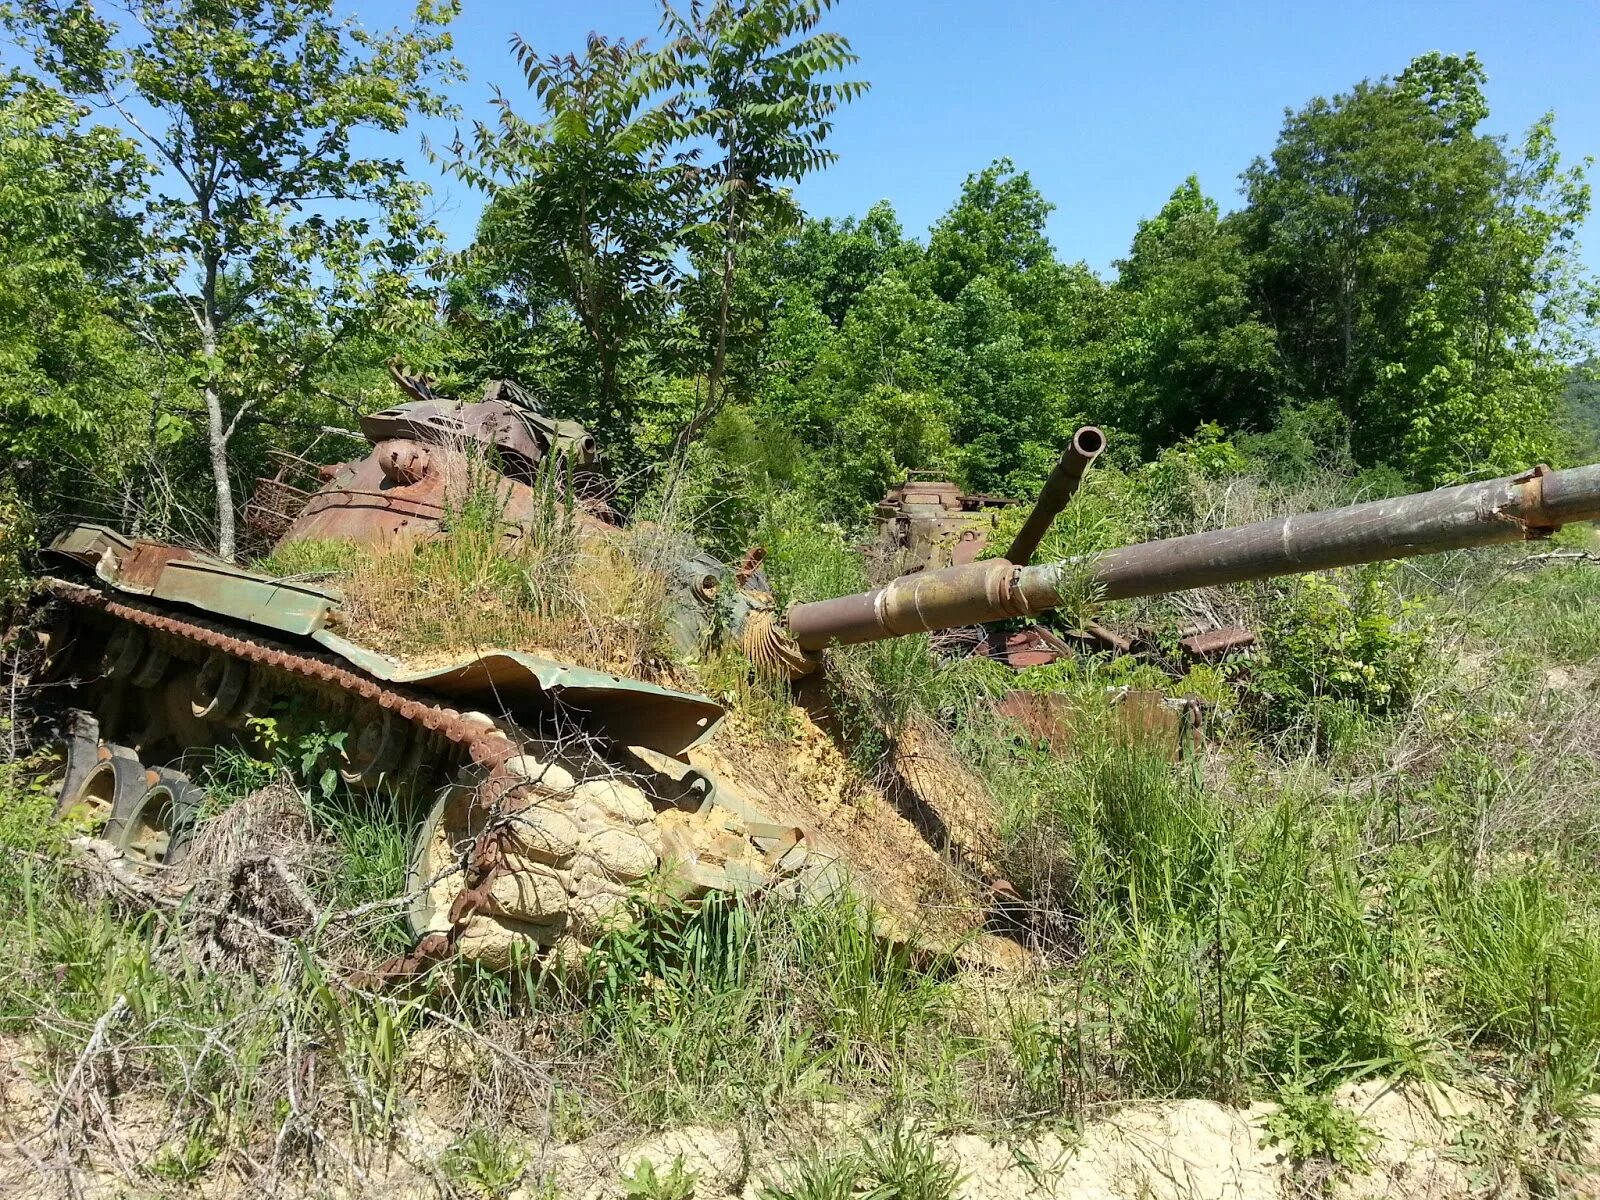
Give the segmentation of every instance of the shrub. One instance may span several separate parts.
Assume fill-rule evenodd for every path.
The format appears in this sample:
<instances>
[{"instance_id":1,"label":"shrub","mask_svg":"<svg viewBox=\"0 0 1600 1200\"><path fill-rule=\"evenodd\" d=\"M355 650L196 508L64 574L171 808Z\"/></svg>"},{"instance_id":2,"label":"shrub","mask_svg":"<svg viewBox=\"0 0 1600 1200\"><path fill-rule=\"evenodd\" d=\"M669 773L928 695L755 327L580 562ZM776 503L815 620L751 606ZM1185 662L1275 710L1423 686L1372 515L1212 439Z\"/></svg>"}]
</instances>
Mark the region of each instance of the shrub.
<instances>
[{"instance_id":1,"label":"shrub","mask_svg":"<svg viewBox=\"0 0 1600 1200\"><path fill-rule=\"evenodd\" d=\"M1266 1118L1263 1145L1281 1145L1297 1162L1320 1157L1348 1168L1365 1171L1369 1163L1369 1154L1378 1139L1355 1113L1340 1107L1328 1096L1309 1092L1299 1087L1288 1087L1279 1094L1279 1109Z\"/></svg>"},{"instance_id":2,"label":"shrub","mask_svg":"<svg viewBox=\"0 0 1600 1200\"><path fill-rule=\"evenodd\" d=\"M1405 708L1422 677L1426 640L1421 630L1406 625L1407 610L1394 589L1391 568L1380 565L1359 570L1351 590L1322 575L1300 577L1279 591L1260 639L1265 653L1251 668L1250 685L1256 715L1268 731L1308 733L1324 749L1342 724L1354 717L1383 716Z\"/></svg>"},{"instance_id":3,"label":"shrub","mask_svg":"<svg viewBox=\"0 0 1600 1200\"><path fill-rule=\"evenodd\" d=\"M1205 484L1242 474L1246 466L1246 459L1224 435L1220 426L1208 424L1200 427L1193 437L1165 450L1152 462L1144 466L1139 474L1146 496L1147 516L1152 536L1163 537L1192 532L1200 523L1201 511L1196 502L1207 493Z\"/></svg>"}]
</instances>

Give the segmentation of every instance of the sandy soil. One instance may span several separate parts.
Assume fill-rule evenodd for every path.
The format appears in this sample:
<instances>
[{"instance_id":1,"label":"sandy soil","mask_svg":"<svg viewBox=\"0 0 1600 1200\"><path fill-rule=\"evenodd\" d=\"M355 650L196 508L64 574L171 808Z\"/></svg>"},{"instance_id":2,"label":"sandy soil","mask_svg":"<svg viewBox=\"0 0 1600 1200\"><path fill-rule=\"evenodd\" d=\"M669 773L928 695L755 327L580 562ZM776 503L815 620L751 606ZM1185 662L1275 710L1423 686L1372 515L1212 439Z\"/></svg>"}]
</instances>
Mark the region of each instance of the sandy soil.
<instances>
[{"instance_id":1,"label":"sandy soil","mask_svg":"<svg viewBox=\"0 0 1600 1200\"><path fill-rule=\"evenodd\" d=\"M855 886L881 910L880 927L887 936L935 948L961 949L962 956L999 965L1020 965L1024 954L1015 944L981 931L986 917L986 878L949 839L930 838L926 825L915 820L918 811L950 806L952 794L968 807L978 803L971 789L982 788L955 763L938 760L931 752L922 754L914 779L895 771L880 782L864 780L823 727L804 708L795 708L793 734L786 742L774 743L731 715L708 745L691 753L693 764L716 774L719 785L780 823L798 825L845 862ZM943 853L933 843L944 840Z\"/></svg>"},{"instance_id":2,"label":"sandy soil","mask_svg":"<svg viewBox=\"0 0 1600 1200\"><path fill-rule=\"evenodd\" d=\"M1078 1130L1067 1127L1001 1140L967 1132L933 1136L937 1155L959 1172L956 1200L1196 1200L1286 1200L1309 1195L1347 1200L1470 1200L1526 1197L1530 1193L1511 1161L1473 1155L1467 1147L1500 1144L1506 1133L1499 1104L1447 1088L1392 1088L1373 1082L1342 1090L1338 1101L1359 1115L1377 1137L1367 1172L1351 1174L1322 1163L1292 1163L1264 1137L1270 1104L1235 1110L1201 1099L1127 1105L1099 1114ZM524 1177L508 1193L510 1200L624 1200L626 1177L647 1160L663 1176L677 1164L693 1175L695 1200L758 1200L764 1183L790 1179L801 1156L836 1152L883 1123L879 1113L847 1103L831 1103L788 1114L762 1128L683 1127L639 1137L600 1136L569 1144L527 1145ZM349 1170L325 1169L319 1179L285 1173L274 1193L283 1196L434 1198L452 1195L436 1164L469 1116L442 1103L407 1120L388 1149L333 1147ZM0 1193L11 1198L73 1195L52 1131L53 1109L24 1043L0 1041ZM190 1190L162 1182L145 1172L166 1126L161 1114L118 1102L116 1146L90 1136L90 1153L73 1164L75 1193L87 1198L246 1195L236 1178L209 1174ZM1590 1137L1575 1161L1558 1167L1556 1185L1564 1196L1600 1198L1600 1139Z\"/></svg>"}]
</instances>

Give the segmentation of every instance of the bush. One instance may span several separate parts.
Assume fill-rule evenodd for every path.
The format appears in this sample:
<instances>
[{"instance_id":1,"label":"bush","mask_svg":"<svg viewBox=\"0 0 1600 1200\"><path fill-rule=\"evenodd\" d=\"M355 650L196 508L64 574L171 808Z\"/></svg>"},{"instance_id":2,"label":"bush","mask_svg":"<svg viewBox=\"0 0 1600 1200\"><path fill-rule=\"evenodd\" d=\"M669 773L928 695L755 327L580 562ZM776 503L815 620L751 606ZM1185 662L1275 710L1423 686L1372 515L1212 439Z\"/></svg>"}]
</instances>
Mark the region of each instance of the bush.
<instances>
[{"instance_id":1,"label":"bush","mask_svg":"<svg viewBox=\"0 0 1600 1200\"><path fill-rule=\"evenodd\" d=\"M1352 590L1325 576L1303 576L1279 591L1260 639L1265 655L1251 667L1250 690L1253 708L1261 724L1270 732L1309 734L1323 749L1336 740L1337 730L1366 717L1387 715L1403 709L1410 701L1422 676L1426 642L1423 632L1406 624L1407 608L1395 592L1391 567L1380 565L1359 570Z\"/></svg>"}]
</instances>

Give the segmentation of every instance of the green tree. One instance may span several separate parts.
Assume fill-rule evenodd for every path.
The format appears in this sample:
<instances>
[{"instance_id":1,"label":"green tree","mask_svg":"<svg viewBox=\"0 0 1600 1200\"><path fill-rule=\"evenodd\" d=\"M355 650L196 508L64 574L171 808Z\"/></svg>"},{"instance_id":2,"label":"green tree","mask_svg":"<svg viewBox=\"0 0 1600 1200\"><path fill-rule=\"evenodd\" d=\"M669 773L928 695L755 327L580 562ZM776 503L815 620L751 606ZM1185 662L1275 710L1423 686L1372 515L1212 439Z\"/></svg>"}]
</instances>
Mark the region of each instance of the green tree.
<instances>
[{"instance_id":1,"label":"green tree","mask_svg":"<svg viewBox=\"0 0 1600 1200\"><path fill-rule=\"evenodd\" d=\"M890 270L907 273L921 257L921 247L906 238L891 203L880 200L862 217L806 219L800 226L752 247L752 274L782 284L786 295L802 289L831 324L839 327L856 301L874 281Z\"/></svg>"},{"instance_id":2,"label":"green tree","mask_svg":"<svg viewBox=\"0 0 1600 1200\"><path fill-rule=\"evenodd\" d=\"M131 307L137 289L132 276L140 248L138 226L121 211L121 197L138 194L145 184L146 167L135 146L104 126L84 127L82 112L67 98L32 81L15 76L0 85L0 270L7 280L0 292L0 348L6 359L0 375L0 401L8 455L37 453L62 436L90 433L98 410L97 395L82 388L110 366L99 352L108 323L120 330L118 298Z\"/></svg>"},{"instance_id":3,"label":"green tree","mask_svg":"<svg viewBox=\"0 0 1600 1200\"><path fill-rule=\"evenodd\" d=\"M1249 205L1236 222L1252 260L1258 310L1277 335L1283 384L1298 400L1334 400L1354 423L1357 453L1366 461L1390 461L1423 478L1442 480L1523 460L1548 438L1549 414L1560 384L1553 360L1573 351L1573 324L1592 304L1574 269L1573 236L1589 205L1581 170L1562 170L1546 119L1514 154L1478 128L1489 112L1482 91L1484 72L1476 57L1420 56L1397 79L1365 82L1331 100L1320 98L1288 116L1272 156L1256 162L1243 176Z\"/></svg>"},{"instance_id":4,"label":"green tree","mask_svg":"<svg viewBox=\"0 0 1600 1200\"><path fill-rule=\"evenodd\" d=\"M755 234L795 227L802 219L787 187L836 160L836 153L824 147L837 108L866 92L866 82L829 78L858 61L844 36L818 28L834 0L718 0L692 4L685 14L664 0L662 28L670 40L664 54L684 95L679 134L692 144L715 147L699 174L704 186L704 225L693 247L700 270L700 323L708 338L708 365L704 395L677 441L680 449L689 445L726 404L730 342L753 325L752 313L736 308L736 275L741 249Z\"/></svg>"},{"instance_id":5,"label":"green tree","mask_svg":"<svg viewBox=\"0 0 1600 1200\"><path fill-rule=\"evenodd\" d=\"M456 74L445 26L455 11L454 0L420 0L411 28L376 35L334 14L332 0L130 0L126 28L104 19L84 0L23 0L11 19L66 94L104 107L163 168L142 206L146 271L184 315L188 327L177 349L203 406L220 554L230 558L237 548L230 443L246 421L266 419L272 406L313 393L317 371L341 343L401 314L414 300L413 278L437 234L423 214L424 187L405 178L402 161L358 152L359 131L398 132L414 113L440 114L445 105L430 83Z\"/></svg>"},{"instance_id":6,"label":"green tree","mask_svg":"<svg viewBox=\"0 0 1600 1200\"><path fill-rule=\"evenodd\" d=\"M592 34L582 55L539 56L519 38L512 45L528 87L543 108L537 122L520 117L505 96L497 94L497 125L476 124L469 144L459 138L450 149L449 170L490 194L463 281L481 300L461 306L498 331L497 312L542 338L546 357L570 361L572 369L556 371L574 415L592 421L613 446L632 438L639 415L641 373L664 356L671 309L680 294L680 272L674 257L691 222L697 192L687 150L677 147L676 115L661 61L637 43L621 43Z\"/></svg>"},{"instance_id":7,"label":"green tree","mask_svg":"<svg viewBox=\"0 0 1600 1200\"><path fill-rule=\"evenodd\" d=\"M1236 232L1221 220L1217 203L1204 194L1193 175L1175 191L1156 217L1139 222L1128 257L1118 263L1119 276L1112 290L1116 330L1107 345L1107 369L1118 395L1118 422L1139 434L1148 453L1170 444L1210 421L1232 430L1261 426L1270 420L1275 398L1276 347L1272 329L1257 318L1250 295L1249 265Z\"/></svg>"},{"instance_id":8,"label":"green tree","mask_svg":"<svg viewBox=\"0 0 1600 1200\"><path fill-rule=\"evenodd\" d=\"M1600 363L1592 359L1567 371L1563 391L1560 418L1572 458L1580 462L1600 461Z\"/></svg>"},{"instance_id":9,"label":"green tree","mask_svg":"<svg viewBox=\"0 0 1600 1200\"><path fill-rule=\"evenodd\" d=\"M110 128L86 125L80 108L58 92L18 75L0 83L0 457L8 480L24 487L31 502L53 497L71 471L78 505L88 499L82 481L115 486L123 448L116 442L135 439L146 393L137 329L142 300L137 271L141 243L139 227L127 210L145 188L148 169L135 144Z\"/></svg>"},{"instance_id":10,"label":"green tree","mask_svg":"<svg viewBox=\"0 0 1600 1200\"><path fill-rule=\"evenodd\" d=\"M986 277L1002 281L1008 294L1020 301L1038 296L1037 279L1048 281L1058 263L1043 227L1054 206L1039 192L1026 172L1018 172L1012 160L1003 158L967 178L957 201L931 230L925 271L931 288L940 299L951 303L975 278ZM1024 308L1035 309L1038 303L1024 303Z\"/></svg>"},{"instance_id":11,"label":"green tree","mask_svg":"<svg viewBox=\"0 0 1600 1200\"><path fill-rule=\"evenodd\" d=\"M1101 334L1105 287L1085 265L1060 262L1043 228L1052 207L1027 176L1004 158L968 178L957 201L934 227L920 270L921 282L941 304L933 354L941 387L951 401L953 437L965 483L976 490L1030 494L1040 486L1074 427L1096 410L1085 347Z\"/></svg>"}]
</instances>

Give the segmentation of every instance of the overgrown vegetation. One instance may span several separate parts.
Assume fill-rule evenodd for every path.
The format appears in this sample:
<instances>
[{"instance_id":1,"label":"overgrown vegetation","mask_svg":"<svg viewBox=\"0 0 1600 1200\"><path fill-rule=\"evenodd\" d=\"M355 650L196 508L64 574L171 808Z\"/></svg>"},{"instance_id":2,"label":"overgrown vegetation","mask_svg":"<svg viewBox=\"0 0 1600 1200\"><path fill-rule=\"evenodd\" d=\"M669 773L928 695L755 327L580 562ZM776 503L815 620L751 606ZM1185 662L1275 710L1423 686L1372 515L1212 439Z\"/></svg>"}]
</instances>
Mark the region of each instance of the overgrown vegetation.
<instances>
[{"instance_id":1,"label":"overgrown vegetation","mask_svg":"<svg viewBox=\"0 0 1600 1200\"><path fill-rule=\"evenodd\" d=\"M1061 259L1043 234L1049 203L1013 162L977 170L923 242L907 237L887 203L856 219L805 218L787 188L831 160L826 135L863 86L825 0L722 0L666 13L663 45L592 39L578 56L516 48L532 104L445 151L487 200L472 251L447 263L400 157L361 158L354 139L445 108L451 5L423 5L412 32L370 35L336 17L330 0L138 0L139 28L113 29L81 6L17 3L2 15L44 79L14 75L0 92L0 600L23 591L35 536L79 514L235 552L231 499L278 449L334 458L323 428L392 402L382 364L399 353L461 396L500 374L603 434L633 528L586 541L548 473L514 513L488 464L456 454L444 536L360 552L331 542L287 545L257 565L342 589L346 636L417 661L507 646L715 692L776 747L800 725L786 681L755 677L735 651L688 655L668 638L668 577L693 538L729 560L760 543L780 603L865 588L868 505L910 468L946 470L971 489L1033 494L1075 422L1106 426L1113 448L1040 551L1048 559L1592 453L1599 446L1586 321L1595 299L1572 239L1590 204L1582 170L1562 166L1547 118L1517 146L1491 134L1479 59L1437 53L1292 112L1229 215L1190 178L1138 231L1113 280ZM959 1185L947 1135L1072 1134L1124 1100L1269 1101L1264 1135L1307 1172L1366 1169L1376 1137L1339 1099L1350 1084L1445 1085L1480 1100L1486 1126L1462 1133L1462 1160L1504 1163L1546 1191L1581 1142L1600 1076L1600 548L1587 528L1545 544L1105 606L1089 589L1054 620L1144 626L1164 663L1090 656L1013 675L991 661L940 662L925 636L833 651L817 684L862 795L913 735L949 744L993 799L994 925L1031 952L1026 971L997 978L874 927L869 895L676 903L642 888L632 918L579 965L525 961L506 975L440 969L410 990L373 991L362 972L407 942L397 914L412 815L347 791L337 769L342 737L289 708L255 720L256 747L195 763L217 852L294 845L315 918L228 950L203 900L132 905L70 850L26 735L29 698L9 691L0 779L0 1030L7 1081L53 1140L38 1152L61 1170L108 1145L126 1179L162 1188L338 1179L379 1189L397 1157L444 1191L554 1195L553 1148L699 1124L804 1133L752 1178L770 1198L949 1197ZM1180 628L1240 621L1261 637L1251 656L1218 666L1180 662ZM625 1164L629 1195L685 1200L710 1178L680 1154ZM1062 727L1050 744L995 711L1011 689L1048 700ZM188 140L144 136L127 87ZM119 1118L143 1105L137 1149L118 1139ZM101 126L68 97L101 96Z\"/></svg>"},{"instance_id":2,"label":"overgrown vegetation","mask_svg":"<svg viewBox=\"0 0 1600 1200\"><path fill-rule=\"evenodd\" d=\"M686 540L660 523L596 537L581 537L575 513L557 501L560 484L554 469L545 472L531 493L530 511L508 511L511 488L481 453L453 452L446 491L443 537L398 538L374 550L336 541L287 542L255 565L262 571L325 583L342 593L343 635L372 648L415 662L444 663L494 648L541 652L592 667L647 678L662 678L674 656L669 640L667 599Z\"/></svg>"},{"instance_id":3,"label":"overgrown vegetation","mask_svg":"<svg viewBox=\"0 0 1600 1200\"><path fill-rule=\"evenodd\" d=\"M334 1129L393 1146L487 1196L541 1176L532 1147L612 1129L736 1123L845 1097L875 1113L869 1142L807 1151L763 1183L772 1196L844 1195L893 1183L908 1195L949 1195L955 1170L920 1129L1028 1130L1081 1120L1110 1100L1195 1097L1280 1104L1262 1135L1310 1172L1364 1169L1372 1141L1360 1122L1331 1099L1341 1086L1369 1078L1503 1094L1526 1115L1496 1132L1532 1179L1573 1153L1600 1079L1600 888L1593 863L1600 830L1600 772L1593 608L1600 595L1588 533L1540 553L1503 552L1238 588L1196 599L1244 616L1264 632L1259 653L1228 669L1197 667L1185 678L1098 657L1009 676L984 663L940 670L920 639L839 653L831 674L859 770L869 777L910 722L939 726L993 790L1001 842L989 849L1026 900L1006 910L1013 932L1042 956L1023 978L985 982L949 960L880 939L861 900L674 903L644 892L631 925L608 936L584 972L553 977L531 960L510 976L438 977L420 994L377 996L349 982L339 963L373 962L395 925L345 929L335 914L270 976L240 979L195 960L194 913L139 914L82 890L24 765L8 767L6 898L22 917L4 943L5 1032L65 1068L109 1011L125 1089L168 1098L172 1124L146 1168L171 1183L262 1160L280 1130ZM306 783L304 805L332 860L312 872L328 914L357 912L395 893L405 845L326 780L327 741L284 712L267 740ZM862 568L839 533L795 523L768 564L788 595L831 586ZM1129 729L1113 701L1129 685L1206 698L1205 731L1177 758L1171 729ZM994 713L993 698L1016 685L1071 706L1070 753L1036 744ZM483 1108L426 1154L417 1147L420 1079L451 1094L496 1096L492 1137ZM316 1112L281 1115L299 1047L316 1042L330 1055ZM214 795L271 784L276 766L221 759L209 778ZM1147 496L1142 511L1119 506L1122 521L1173 520L1170 500ZM1185 605L1141 601L1139 619L1176 625ZM1221 478L1200 484L1188 507L1208 514L1207 488L1251 486ZM321 1162L335 1152L307 1132L299 1152ZM1127 496L1128 480L1112 472L1092 486ZM660 1162L640 1189L676 1187Z\"/></svg>"}]
</instances>

